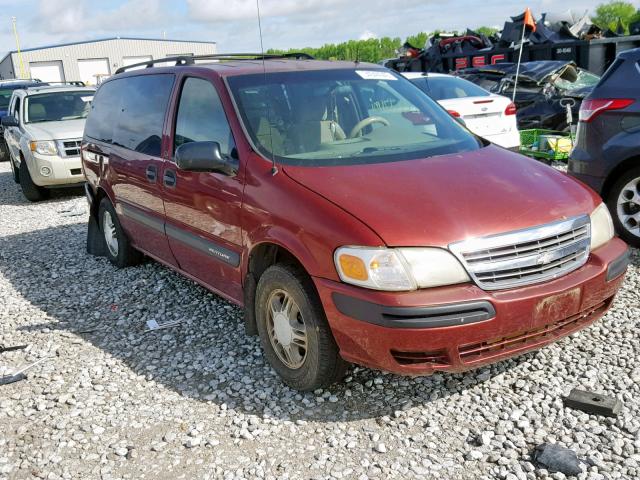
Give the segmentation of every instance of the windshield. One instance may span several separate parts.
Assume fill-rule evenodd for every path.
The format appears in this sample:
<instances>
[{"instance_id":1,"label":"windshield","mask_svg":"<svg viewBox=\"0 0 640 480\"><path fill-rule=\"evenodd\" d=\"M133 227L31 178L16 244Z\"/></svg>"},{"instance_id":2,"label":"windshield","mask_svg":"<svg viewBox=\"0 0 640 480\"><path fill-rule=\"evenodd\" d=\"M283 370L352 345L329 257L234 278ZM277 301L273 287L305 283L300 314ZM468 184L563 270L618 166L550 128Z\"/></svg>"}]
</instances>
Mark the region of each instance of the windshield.
<instances>
[{"instance_id":1,"label":"windshield","mask_svg":"<svg viewBox=\"0 0 640 480\"><path fill-rule=\"evenodd\" d=\"M555 80L555 86L561 90L575 90L585 88L594 87L599 82L600 77L585 70L572 68L568 68L560 77Z\"/></svg>"},{"instance_id":2,"label":"windshield","mask_svg":"<svg viewBox=\"0 0 640 480\"><path fill-rule=\"evenodd\" d=\"M56 92L46 93L28 96L26 102L26 114L25 123L35 123L57 121L61 121L86 118L89 112L94 93L93 91L67 91L63 92Z\"/></svg>"},{"instance_id":3,"label":"windshield","mask_svg":"<svg viewBox=\"0 0 640 480\"><path fill-rule=\"evenodd\" d=\"M425 76L418 78L412 78L411 81L432 98L437 101L441 100L474 97L480 97L489 96L490 92L464 79L453 77L431 77Z\"/></svg>"},{"instance_id":4,"label":"windshield","mask_svg":"<svg viewBox=\"0 0 640 480\"><path fill-rule=\"evenodd\" d=\"M310 166L367 163L413 159L476 150L482 146L481 141L449 116L441 107L400 76L385 70L345 70L300 71L230 77L228 81L242 120L254 144L264 156L284 163Z\"/></svg>"}]
</instances>

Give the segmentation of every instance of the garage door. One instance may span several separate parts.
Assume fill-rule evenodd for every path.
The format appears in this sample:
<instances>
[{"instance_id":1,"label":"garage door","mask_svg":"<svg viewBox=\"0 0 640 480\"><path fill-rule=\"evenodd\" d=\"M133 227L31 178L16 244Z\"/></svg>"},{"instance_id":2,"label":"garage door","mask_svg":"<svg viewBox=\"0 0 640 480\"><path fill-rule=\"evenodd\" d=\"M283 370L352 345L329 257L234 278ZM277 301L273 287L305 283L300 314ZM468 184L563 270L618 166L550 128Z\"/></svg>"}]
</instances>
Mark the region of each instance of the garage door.
<instances>
[{"instance_id":1,"label":"garage door","mask_svg":"<svg viewBox=\"0 0 640 480\"><path fill-rule=\"evenodd\" d=\"M123 57L123 61L122 65L127 66L132 65L137 63L146 62L152 60L152 56L148 55L150 56L133 56ZM132 70L136 70L142 68L146 68L143 66L139 67L137 67Z\"/></svg>"},{"instance_id":2,"label":"garage door","mask_svg":"<svg viewBox=\"0 0 640 480\"><path fill-rule=\"evenodd\" d=\"M78 79L89 85L96 85L103 79L110 75L109 60L106 58L100 58L96 59L82 59L78 60L78 66L80 78Z\"/></svg>"},{"instance_id":3,"label":"garage door","mask_svg":"<svg viewBox=\"0 0 640 480\"><path fill-rule=\"evenodd\" d=\"M31 74L31 78L40 80L44 82L61 82L65 80L63 70L62 61L51 61L49 62L30 62L29 66Z\"/></svg>"}]
</instances>

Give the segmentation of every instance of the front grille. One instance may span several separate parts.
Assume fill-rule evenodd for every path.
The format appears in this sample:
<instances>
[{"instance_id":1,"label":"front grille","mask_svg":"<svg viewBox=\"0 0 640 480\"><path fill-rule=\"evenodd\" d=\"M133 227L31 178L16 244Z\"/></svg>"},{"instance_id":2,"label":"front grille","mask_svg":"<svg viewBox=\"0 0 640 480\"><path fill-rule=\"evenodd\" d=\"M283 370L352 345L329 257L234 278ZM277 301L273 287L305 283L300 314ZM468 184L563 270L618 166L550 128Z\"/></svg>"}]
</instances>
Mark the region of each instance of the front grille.
<instances>
[{"instance_id":1,"label":"front grille","mask_svg":"<svg viewBox=\"0 0 640 480\"><path fill-rule=\"evenodd\" d=\"M458 347L461 360L466 363L471 363L502 354L544 341L552 341L559 338L583 325L592 321L594 317L603 313L610 306L613 297L591 308L565 319L532 330L521 332L511 336L499 338L484 342Z\"/></svg>"},{"instance_id":2,"label":"front grille","mask_svg":"<svg viewBox=\"0 0 640 480\"><path fill-rule=\"evenodd\" d=\"M409 365L422 364L441 367L448 366L451 364L449 357L446 350L440 350L429 352L406 352L394 350L390 350L394 359L401 365Z\"/></svg>"},{"instance_id":3,"label":"front grille","mask_svg":"<svg viewBox=\"0 0 640 480\"><path fill-rule=\"evenodd\" d=\"M587 261L590 249L591 234L589 217L585 215L562 221L533 228L492 236L458 242L448 246L462 263L478 286L486 290L495 290L528 285L545 281L562 276L582 266Z\"/></svg>"},{"instance_id":4,"label":"front grille","mask_svg":"<svg viewBox=\"0 0 640 480\"><path fill-rule=\"evenodd\" d=\"M80 154L81 139L75 139L71 140L65 140L59 141L59 149L63 157L68 157L79 156Z\"/></svg>"}]
</instances>

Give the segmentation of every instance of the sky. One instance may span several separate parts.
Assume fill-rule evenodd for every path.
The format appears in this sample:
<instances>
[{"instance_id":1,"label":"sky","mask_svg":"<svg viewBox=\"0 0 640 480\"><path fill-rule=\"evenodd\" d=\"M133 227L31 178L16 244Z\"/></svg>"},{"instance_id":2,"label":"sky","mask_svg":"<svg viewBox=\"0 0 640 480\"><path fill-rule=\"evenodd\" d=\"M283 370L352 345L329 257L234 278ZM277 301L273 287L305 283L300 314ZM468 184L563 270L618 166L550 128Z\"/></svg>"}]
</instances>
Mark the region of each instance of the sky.
<instances>
[{"instance_id":1,"label":"sky","mask_svg":"<svg viewBox=\"0 0 640 480\"><path fill-rule=\"evenodd\" d=\"M12 17L16 17L21 47L28 48L60 43L117 36L198 40L218 42L218 52L260 51L256 0L115 0L111 1L81 0L0 0L0 56L16 48L12 28ZM528 5L536 16L546 11L559 13L571 8L577 12L592 11L602 0L538 0L526 2L510 0L301 0L258 0L261 12L264 49L313 47L354 39L388 36L404 38L415 33L437 29L460 30L484 25L501 27L508 16L520 14ZM631 0L635 4L640 7L640 0Z\"/></svg>"}]
</instances>

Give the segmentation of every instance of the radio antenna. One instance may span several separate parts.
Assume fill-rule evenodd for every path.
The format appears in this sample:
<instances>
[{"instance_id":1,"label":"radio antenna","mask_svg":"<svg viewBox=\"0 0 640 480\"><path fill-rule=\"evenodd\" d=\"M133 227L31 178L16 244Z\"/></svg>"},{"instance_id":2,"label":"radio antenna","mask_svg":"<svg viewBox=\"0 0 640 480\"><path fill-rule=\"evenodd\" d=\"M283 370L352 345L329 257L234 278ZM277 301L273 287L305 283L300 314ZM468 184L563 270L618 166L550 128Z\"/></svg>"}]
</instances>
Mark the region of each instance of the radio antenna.
<instances>
[{"instance_id":1,"label":"radio antenna","mask_svg":"<svg viewBox=\"0 0 640 480\"><path fill-rule=\"evenodd\" d=\"M269 102L267 97L265 104L267 109L267 118L269 130L270 148L271 158L272 162L272 166L271 173L275 176L278 172L277 166L275 158L275 154L273 150L273 141ZM263 38L261 24L261 18L260 11L259 0L256 0L258 23L260 39L260 44L263 70L265 91L266 96L267 79L265 59L265 55L263 43Z\"/></svg>"}]
</instances>

